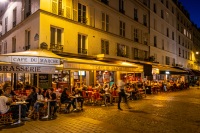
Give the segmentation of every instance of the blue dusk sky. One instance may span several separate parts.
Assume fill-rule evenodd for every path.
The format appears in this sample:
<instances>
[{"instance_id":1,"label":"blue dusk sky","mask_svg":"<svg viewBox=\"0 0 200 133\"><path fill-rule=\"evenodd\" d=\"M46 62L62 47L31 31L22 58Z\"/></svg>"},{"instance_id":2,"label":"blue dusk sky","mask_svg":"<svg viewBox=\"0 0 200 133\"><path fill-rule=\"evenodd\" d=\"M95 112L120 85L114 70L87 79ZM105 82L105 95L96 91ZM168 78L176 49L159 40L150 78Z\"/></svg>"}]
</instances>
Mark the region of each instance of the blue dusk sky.
<instances>
[{"instance_id":1,"label":"blue dusk sky","mask_svg":"<svg viewBox=\"0 0 200 133\"><path fill-rule=\"evenodd\" d=\"M181 2L185 9L189 12L191 21L196 24L198 25L196 26L200 28L200 0L179 0L179 2Z\"/></svg>"}]
</instances>

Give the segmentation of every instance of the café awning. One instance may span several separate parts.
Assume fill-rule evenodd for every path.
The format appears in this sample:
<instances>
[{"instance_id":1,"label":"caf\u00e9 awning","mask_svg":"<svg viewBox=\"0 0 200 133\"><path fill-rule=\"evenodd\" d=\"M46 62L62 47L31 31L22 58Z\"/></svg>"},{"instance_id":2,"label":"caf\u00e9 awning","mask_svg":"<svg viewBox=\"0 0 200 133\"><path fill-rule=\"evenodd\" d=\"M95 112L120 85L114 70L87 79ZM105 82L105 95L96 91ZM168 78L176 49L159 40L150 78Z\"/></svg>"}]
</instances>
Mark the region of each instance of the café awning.
<instances>
[{"instance_id":1,"label":"caf\u00e9 awning","mask_svg":"<svg viewBox=\"0 0 200 133\"><path fill-rule=\"evenodd\" d=\"M0 55L0 62L7 62L19 64L32 64L49 65L60 65L60 62L63 57L60 56L55 54L52 52L47 50L37 49L35 50L27 50L27 51L11 53L5 54Z\"/></svg>"},{"instance_id":2,"label":"caf\u00e9 awning","mask_svg":"<svg viewBox=\"0 0 200 133\"><path fill-rule=\"evenodd\" d=\"M27 50L27 51L4 54L0 55L0 62L3 62L1 63L0 64L0 73L50 73L55 73L56 66L60 65L61 64L61 60L63 57L57 55L50 51L41 49L38 49L34 50Z\"/></svg>"}]
</instances>

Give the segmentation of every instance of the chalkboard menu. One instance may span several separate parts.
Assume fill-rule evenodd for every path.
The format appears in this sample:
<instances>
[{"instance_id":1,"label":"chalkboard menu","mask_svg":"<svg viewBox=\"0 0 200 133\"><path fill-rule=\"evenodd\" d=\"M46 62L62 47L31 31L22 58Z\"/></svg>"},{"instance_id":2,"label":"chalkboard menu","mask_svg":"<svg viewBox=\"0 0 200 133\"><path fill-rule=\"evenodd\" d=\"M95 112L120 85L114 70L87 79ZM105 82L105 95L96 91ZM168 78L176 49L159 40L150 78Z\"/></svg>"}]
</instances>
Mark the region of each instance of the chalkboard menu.
<instances>
[{"instance_id":1,"label":"chalkboard menu","mask_svg":"<svg viewBox=\"0 0 200 133\"><path fill-rule=\"evenodd\" d=\"M42 88L46 89L49 88L49 83L50 85L49 81L50 83L49 76L48 74L39 74L39 87Z\"/></svg>"}]
</instances>

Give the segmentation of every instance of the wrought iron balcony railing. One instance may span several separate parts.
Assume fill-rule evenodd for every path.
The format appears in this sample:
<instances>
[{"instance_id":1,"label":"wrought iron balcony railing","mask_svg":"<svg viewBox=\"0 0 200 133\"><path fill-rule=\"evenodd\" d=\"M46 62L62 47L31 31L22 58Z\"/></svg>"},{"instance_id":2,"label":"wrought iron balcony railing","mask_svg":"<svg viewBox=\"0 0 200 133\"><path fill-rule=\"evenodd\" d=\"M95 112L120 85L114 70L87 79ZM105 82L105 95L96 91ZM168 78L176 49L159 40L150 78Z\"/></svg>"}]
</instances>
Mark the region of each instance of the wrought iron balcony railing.
<instances>
[{"instance_id":1,"label":"wrought iron balcony railing","mask_svg":"<svg viewBox=\"0 0 200 133\"><path fill-rule=\"evenodd\" d=\"M87 49L82 48L78 48L78 53L81 54L87 54L88 50L87 52Z\"/></svg>"},{"instance_id":2,"label":"wrought iron balcony railing","mask_svg":"<svg viewBox=\"0 0 200 133\"><path fill-rule=\"evenodd\" d=\"M50 50L55 51L63 51L63 45L59 44L52 44L51 42L50 46Z\"/></svg>"}]
</instances>

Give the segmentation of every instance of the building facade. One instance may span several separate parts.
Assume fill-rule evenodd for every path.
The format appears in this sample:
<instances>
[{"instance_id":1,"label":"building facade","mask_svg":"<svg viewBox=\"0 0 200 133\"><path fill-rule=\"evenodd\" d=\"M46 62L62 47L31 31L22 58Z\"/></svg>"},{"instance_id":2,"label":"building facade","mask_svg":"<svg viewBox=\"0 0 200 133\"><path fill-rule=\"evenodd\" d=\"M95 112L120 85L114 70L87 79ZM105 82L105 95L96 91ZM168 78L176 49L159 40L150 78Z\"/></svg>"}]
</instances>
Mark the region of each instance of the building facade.
<instances>
[{"instance_id":1,"label":"building facade","mask_svg":"<svg viewBox=\"0 0 200 133\"><path fill-rule=\"evenodd\" d=\"M31 49L40 49L43 43L47 44L48 49L61 55L66 55L70 57L81 58L91 58L112 63L116 66L118 66L117 61L124 61L134 63L138 63L137 68L132 71L135 73L143 73L143 68L140 64L152 64L156 67L159 65L168 67L179 66L192 69L198 69L198 67L194 65L195 59L193 44L193 29L197 31L192 25L191 21L180 6L178 1L173 0L6 0L8 1L0 4L0 53L2 54L25 51ZM116 73L115 77L119 78L120 76L116 69ZM200 40L197 36L195 40Z\"/></svg>"}]
</instances>

